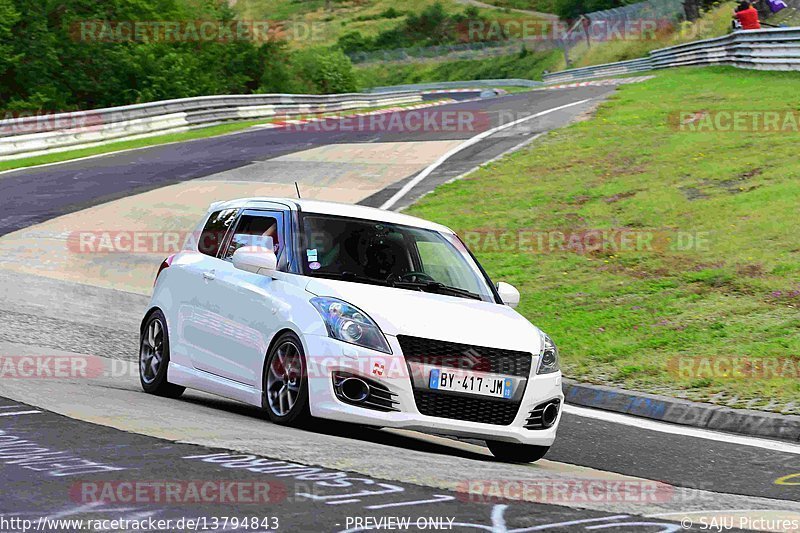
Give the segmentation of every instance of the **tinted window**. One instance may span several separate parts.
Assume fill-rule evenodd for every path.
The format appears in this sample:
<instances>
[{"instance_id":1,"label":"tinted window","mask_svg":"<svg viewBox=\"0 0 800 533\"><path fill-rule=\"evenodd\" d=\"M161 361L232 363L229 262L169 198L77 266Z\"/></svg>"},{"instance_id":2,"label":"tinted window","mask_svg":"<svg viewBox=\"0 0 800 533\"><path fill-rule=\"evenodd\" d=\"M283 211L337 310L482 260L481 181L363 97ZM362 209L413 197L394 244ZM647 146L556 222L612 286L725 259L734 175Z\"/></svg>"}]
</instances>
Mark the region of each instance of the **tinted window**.
<instances>
[{"instance_id":1,"label":"tinted window","mask_svg":"<svg viewBox=\"0 0 800 533\"><path fill-rule=\"evenodd\" d=\"M235 219L237 213L237 209L227 209L229 210L218 211L211 214L202 232L198 245L198 250L202 253L212 256L217 256L227 231Z\"/></svg>"},{"instance_id":2,"label":"tinted window","mask_svg":"<svg viewBox=\"0 0 800 533\"><path fill-rule=\"evenodd\" d=\"M369 283L411 290L437 290L436 284L467 292L485 301L495 301L482 272L466 251L459 248L457 238L431 230L384 222L312 214L305 214L303 218L303 250L301 258L304 274L308 276L325 277L363 283ZM441 293L457 295L455 291L447 291L439 287Z\"/></svg>"},{"instance_id":3,"label":"tinted window","mask_svg":"<svg viewBox=\"0 0 800 533\"><path fill-rule=\"evenodd\" d=\"M237 249L246 246L271 246L275 252L277 257L280 253L281 247L280 230L280 226L278 218L274 216L258 215L248 215L246 214L241 217L232 237L225 252L224 259L230 260Z\"/></svg>"}]
</instances>

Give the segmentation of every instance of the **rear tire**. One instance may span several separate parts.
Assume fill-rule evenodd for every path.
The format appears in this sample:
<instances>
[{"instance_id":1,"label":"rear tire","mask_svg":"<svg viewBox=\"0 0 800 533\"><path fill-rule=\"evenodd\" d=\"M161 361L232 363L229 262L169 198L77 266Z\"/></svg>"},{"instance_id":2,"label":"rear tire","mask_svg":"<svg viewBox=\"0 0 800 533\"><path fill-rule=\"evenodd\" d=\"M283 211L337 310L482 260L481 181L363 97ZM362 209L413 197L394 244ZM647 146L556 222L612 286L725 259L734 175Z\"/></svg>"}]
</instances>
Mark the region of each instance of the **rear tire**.
<instances>
[{"instance_id":1,"label":"rear tire","mask_svg":"<svg viewBox=\"0 0 800 533\"><path fill-rule=\"evenodd\" d=\"M168 382L167 377L169 362L169 337L166 324L166 320L161 310L156 310L148 318L140 335L139 372L141 385L145 392L156 395L171 398L179 398L186 388Z\"/></svg>"},{"instance_id":2,"label":"rear tire","mask_svg":"<svg viewBox=\"0 0 800 533\"><path fill-rule=\"evenodd\" d=\"M299 427L311 420L309 402L308 383L304 351L300 340L293 332L285 332L277 339L267 357L264 370L263 380L262 407L271 421L277 424Z\"/></svg>"},{"instance_id":3,"label":"rear tire","mask_svg":"<svg viewBox=\"0 0 800 533\"><path fill-rule=\"evenodd\" d=\"M500 461L514 463L530 463L535 462L543 458L550 448L549 446L540 446L498 441L486 441L489 449L494 456Z\"/></svg>"}]
</instances>

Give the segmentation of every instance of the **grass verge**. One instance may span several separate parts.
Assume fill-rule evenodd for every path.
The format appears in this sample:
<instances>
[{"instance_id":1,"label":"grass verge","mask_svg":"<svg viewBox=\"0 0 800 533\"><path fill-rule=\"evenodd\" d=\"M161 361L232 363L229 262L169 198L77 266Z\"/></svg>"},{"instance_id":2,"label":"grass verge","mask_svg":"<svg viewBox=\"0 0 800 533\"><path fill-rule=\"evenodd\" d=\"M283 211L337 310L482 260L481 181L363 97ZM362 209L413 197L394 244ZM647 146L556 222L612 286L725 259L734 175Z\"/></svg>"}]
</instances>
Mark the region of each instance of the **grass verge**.
<instances>
[{"instance_id":1,"label":"grass verge","mask_svg":"<svg viewBox=\"0 0 800 533\"><path fill-rule=\"evenodd\" d=\"M683 22L673 31L651 35L645 39L629 38L596 43L589 47L584 43L578 45L569 52L574 68L642 58L647 56L650 51L698 40L722 36L730 32L731 28L731 16L736 2L725 2L705 13L703 17L694 22Z\"/></svg>"},{"instance_id":2,"label":"grass verge","mask_svg":"<svg viewBox=\"0 0 800 533\"><path fill-rule=\"evenodd\" d=\"M326 0L238 0L233 6L241 20L268 20L286 23L287 30L286 37L293 48L301 48L334 44L338 38L346 32L357 31L366 36L374 36L383 31L392 29L401 24L407 14L418 13L438 2L442 4L447 13L460 13L470 6L454 0L405 0L401 3L391 0L372 0L368 2L357 0L343 0L330 3L330 9L326 9ZM532 15L493 8L477 8L480 15L490 21L530 20ZM385 14L390 9L401 12L399 17L386 18Z\"/></svg>"},{"instance_id":3,"label":"grass verge","mask_svg":"<svg viewBox=\"0 0 800 533\"><path fill-rule=\"evenodd\" d=\"M796 156L797 122L782 131L721 131L713 126L716 111L777 111L798 119L800 73L763 72L721 67L662 70L649 82L623 86L588 120L549 134L537 143L435 191L410 208L411 214L444 223L463 234L493 278L514 283L523 293L519 311L550 334L560 347L565 375L581 380L736 406L797 413L800 390L800 249L797 237L800 161ZM593 230L628 231L633 243L594 249L585 232ZM687 112L681 125L677 112Z\"/></svg>"},{"instance_id":4,"label":"grass verge","mask_svg":"<svg viewBox=\"0 0 800 533\"><path fill-rule=\"evenodd\" d=\"M459 81L483 79L501 79L518 78L540 80L544 70L555 71L562 57L562 53L558 51L529 53L469 60L443 61L424 61L409 63L389 63L361 67L357 66L356 71L360 86L386 86L402 84L447 81Z\"/></svg>"}]
</instances>

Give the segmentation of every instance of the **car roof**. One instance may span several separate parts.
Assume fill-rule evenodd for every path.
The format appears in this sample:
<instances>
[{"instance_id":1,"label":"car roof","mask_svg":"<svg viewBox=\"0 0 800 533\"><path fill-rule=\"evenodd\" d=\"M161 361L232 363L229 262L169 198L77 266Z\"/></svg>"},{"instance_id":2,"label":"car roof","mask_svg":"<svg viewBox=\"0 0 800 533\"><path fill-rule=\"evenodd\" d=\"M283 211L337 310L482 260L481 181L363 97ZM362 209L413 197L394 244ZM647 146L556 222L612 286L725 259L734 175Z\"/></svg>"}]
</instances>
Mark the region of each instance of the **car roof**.
<instances>
[{"instance_id":1,"label":"car roof","mask_svg":"<svg viewBox=\"0 0 800 533\"><path fill-rule=\"evenodd\" d=\"M445 226L419 218L386 210L357 205L323 201L287 198L253 197L212 203L208 211L237 208L252 208L265 207L265 204L281 204L292 210L307 213L324 214L362 219L399 224L449 233L454 232Z\"/></svg>"}]
</instances>

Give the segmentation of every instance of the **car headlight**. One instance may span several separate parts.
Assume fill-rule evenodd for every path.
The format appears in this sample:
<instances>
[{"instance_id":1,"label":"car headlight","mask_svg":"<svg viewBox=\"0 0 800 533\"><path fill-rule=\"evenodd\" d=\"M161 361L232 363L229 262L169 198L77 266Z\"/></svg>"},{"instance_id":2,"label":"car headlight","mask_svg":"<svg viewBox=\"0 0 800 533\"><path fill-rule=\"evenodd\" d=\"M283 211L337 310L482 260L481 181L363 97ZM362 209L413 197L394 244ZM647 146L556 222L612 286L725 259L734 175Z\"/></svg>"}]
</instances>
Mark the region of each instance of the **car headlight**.
<instances>
[{"instance_id":1,"label":"car headlight","mask_svg":"<svg viewBox=\"0 0 800 533\"><path fill-rule=\"evenodd\" d=\"M546 374L558 372L560 369L558 349L550 337L543 333L541 333L542 343L542 349L539 355L539 365L537 370L537 374Z\"/></svg>"},{"instance_id":2,"label":"car headlight","mask_svg":"<svg viewBox=\"0 0 800 533\"><path fill-rule=\"evenodd\" d=\"M317 297L309 300L322 316L330 337L349 343L391 354L391 350L381 330L370 317L354 306L336 298L324 297Z\"/></svg>"}]
</instances>

